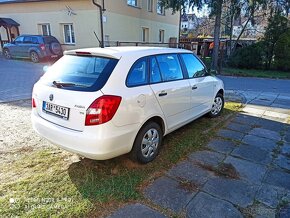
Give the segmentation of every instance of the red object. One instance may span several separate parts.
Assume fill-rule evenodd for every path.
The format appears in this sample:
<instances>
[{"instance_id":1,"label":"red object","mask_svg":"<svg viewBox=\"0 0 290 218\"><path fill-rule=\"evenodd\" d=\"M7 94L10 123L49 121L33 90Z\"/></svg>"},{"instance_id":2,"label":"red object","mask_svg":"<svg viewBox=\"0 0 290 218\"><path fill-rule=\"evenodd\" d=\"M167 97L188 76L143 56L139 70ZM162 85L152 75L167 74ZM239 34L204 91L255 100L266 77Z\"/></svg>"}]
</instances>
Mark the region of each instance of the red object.
<instances>
[{"instance_id":1,"label":"red object","mask_svg":"<svg viewBox=\"0 0 290 218\"><path fill-rule=\"evenodd\" d=\"M36 105L35 100L36 99L32 98L32 108L36 108Z\"/></svg>"},{"instance_id":2,"label":"red object","mask_svg":"<svg viewBox=\"0 0 290 218\"><path fill-rule=\"evenodd\" d=\"M115 114L121 102L122 98L119 96L104 95L95 100L90 106L87 110L86 113L85 126L99 125L107 122L111 120Z\"/></svg>"},{"instance_id":3,"label":"red object","mask_svg":"<svg viewBox=\"0 0 290 218\"><path fill-rule=\"evenodd\" d=\"M76 54L81 56L82 55L86 56L85 55L91 56L90 55L92 54L89 52L76 52Z\"/></svg>"},{"instance_id":4,"label":"red object","mask_svg":"<svg viewBox=\"0 0 290 218\"><path fill-rule=\"evenodd\" d=\"M45 48L45 44L40 44L41 51L42 49L44 52Z\"/></svg>"}]
</instances>

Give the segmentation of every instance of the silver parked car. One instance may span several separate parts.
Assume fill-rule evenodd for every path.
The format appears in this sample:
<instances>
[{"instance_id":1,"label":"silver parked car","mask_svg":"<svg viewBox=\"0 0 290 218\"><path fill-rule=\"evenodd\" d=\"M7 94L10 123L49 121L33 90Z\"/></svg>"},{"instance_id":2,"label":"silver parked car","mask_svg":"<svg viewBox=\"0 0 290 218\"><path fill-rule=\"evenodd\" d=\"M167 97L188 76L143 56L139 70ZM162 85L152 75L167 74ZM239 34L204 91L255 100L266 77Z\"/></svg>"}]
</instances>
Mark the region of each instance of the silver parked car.
<instances>
[{"instance_id":1,"label":"silver parked car","mask_svg":"<svg viewBox=\"0 0 290 218\"><path fill-rule=\"evenodd\" d=\"M19 35L13 42L5 44L3 48L3 53L4 57L8 59L15 58L27 58L36 63L40 61L45 58L56 59L60 58L63 54L63 52L61 46L59 42L56 38L52 36L32 35Z\"/></svg>"}]
</instances>

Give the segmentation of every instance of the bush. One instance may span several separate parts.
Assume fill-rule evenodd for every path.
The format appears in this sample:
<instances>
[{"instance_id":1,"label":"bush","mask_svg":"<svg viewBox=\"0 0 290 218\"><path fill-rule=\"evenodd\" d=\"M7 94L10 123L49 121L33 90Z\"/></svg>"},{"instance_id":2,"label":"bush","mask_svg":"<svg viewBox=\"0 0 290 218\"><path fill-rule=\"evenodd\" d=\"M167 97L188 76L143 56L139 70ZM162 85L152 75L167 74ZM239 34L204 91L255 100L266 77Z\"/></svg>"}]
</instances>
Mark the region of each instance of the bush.
<instances>
[{"instance_id":1,"label":"bush","mask_svg":"<svg viewBox=\"0 0 290 218\"><path fill-rule=\"evenodd\" d=\"M229 66L237 68L255 69L259 69L263 68L264 58L264 53L263 55L264 49L264 43L261 41L246 47L237 49L234 53L229 59L229 63L228 61Z\"/></svg>"},{"instance_id":2,"label":"bush","mask_svg":"<svg viewBox=\"0 0 290 218\"><path fill-rule=\"evenodd\" d=\"M274 51L274 65L277 69L285 71L290 71L290 29L285 32L285 33L281 35L275 46Z\"/></svg>"}]
</instances>

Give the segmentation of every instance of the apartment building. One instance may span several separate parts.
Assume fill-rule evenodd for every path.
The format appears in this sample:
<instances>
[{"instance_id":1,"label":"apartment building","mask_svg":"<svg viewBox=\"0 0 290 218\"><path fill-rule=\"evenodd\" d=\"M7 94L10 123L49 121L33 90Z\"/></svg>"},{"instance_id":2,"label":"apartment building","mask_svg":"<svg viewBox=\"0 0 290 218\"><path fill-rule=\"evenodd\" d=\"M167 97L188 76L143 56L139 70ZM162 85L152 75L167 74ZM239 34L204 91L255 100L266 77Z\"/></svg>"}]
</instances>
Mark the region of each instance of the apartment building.
<instances>
[{"instance_id":1,"label":"apartment building","mask_svg":"<svg viewBox=\"0 0 290 218\"><path fill-rule=\"evenodd\" d=\"M5 41L10 41L19 34L34 34L53 35L58 39L66 50L74 49L84 47L90 47L99 45L97 38L101 38L101 26L99 9L93 4L93 0L0 0L0 40ZM169 38L178 38L179 21L179 17L178 13L174 14L162 7L158 0L105 0L103 16L104 36L106 44L118 41L143 42L169 42ZM97 3L102 4L102 0L95 0Z\"/></svg>"}]
</instances>

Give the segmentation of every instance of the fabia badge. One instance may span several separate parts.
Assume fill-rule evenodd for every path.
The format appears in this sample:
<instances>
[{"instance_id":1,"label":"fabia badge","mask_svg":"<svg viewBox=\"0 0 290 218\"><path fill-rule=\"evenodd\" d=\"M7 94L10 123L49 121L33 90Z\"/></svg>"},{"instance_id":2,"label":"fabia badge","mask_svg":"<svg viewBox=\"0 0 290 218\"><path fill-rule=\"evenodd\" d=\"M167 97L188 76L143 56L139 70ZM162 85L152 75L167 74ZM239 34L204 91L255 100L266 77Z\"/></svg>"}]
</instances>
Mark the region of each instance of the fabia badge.
<instances>
[{"instance_id":1,"label":"fabia badge","mask_svg":"<svg viewBox=\"0 0 290 218\"><path fill-rule=\"evenodd\" d=\"M53 101L54 97L53 94L50 94L49 96L49 100L52 101Z\"/></svg>"}]
</instances>

